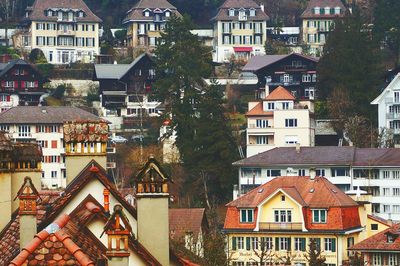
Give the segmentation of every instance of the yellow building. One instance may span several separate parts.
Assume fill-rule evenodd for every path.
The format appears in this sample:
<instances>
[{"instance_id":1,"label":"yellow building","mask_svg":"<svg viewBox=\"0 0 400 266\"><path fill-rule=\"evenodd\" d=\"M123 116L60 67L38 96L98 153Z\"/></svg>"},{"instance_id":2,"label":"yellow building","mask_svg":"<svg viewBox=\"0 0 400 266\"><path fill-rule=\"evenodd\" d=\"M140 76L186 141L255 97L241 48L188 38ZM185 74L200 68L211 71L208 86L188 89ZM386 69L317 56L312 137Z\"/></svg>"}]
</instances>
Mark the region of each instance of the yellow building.
<instances>
[{"instance_id":1,"label":"yellow building","mask_svg":"<svg viewBox=\"0 0 400 266\"><path fill-rule=\"evenodd\" d=\"M87 62L92 62L96 55L100 54L99 43L99 26L102 20L95 15L87 6L83 0L58 1L54 0L35 0L32 6L27 8L26 12L26 16L21 23L25 29L17 35L15 47L29 52L34 49L40 49L44 54L48 62L54 64L65 64L78 61Z\"/></svg>"},{"instance_id":2,"label":"yellow building","mask_svg":"<svg viewBox=\"0 0 400 266\"><path fill-rule=\"evenodd\" d=\"M229 203L224 226L224 231L227 237L227 255L232 265L242 266L247 265L273 265L290 261L290 265L309 265L306 256L312 238L326 260L327 266L340 265L349 258L347 249L367 237L369 229L366 225L373 222L369 221L370 204L366 201L359 199L355 201L323 177L309 177L290 176L286 177L278 177ZM381 225L380 230L388 228Z\"/></svg>"},{"instance_id":3,"label":"yellow building","mask_svg":"<svg viewBox=\"0 0 400 266\"><path fill-rule=\"evenodd\" d=\"M311 53L315 55L319 54L323 51L323 47L326 41L327 36L333 25L334 20L344 16L346 9L341 0L310 0L305 10L301 15L302 21L302 34L303 42L310 46Z\"/></svg>"},{"instance_id":4,"label":"yellow building","mask_svg":"<svg viewBox=\"0 0 400 266\"><path fill-rule=\"evenodd\" d=\"M153 50L158 43L158 38L160 38L166 23L171 16L174 15L180 16L180 14L177 10L177 8L165 0L141 0L128 11L123 23L127 28L127 46L136 49L149 50Z\"/></svg>"}]
</instances>

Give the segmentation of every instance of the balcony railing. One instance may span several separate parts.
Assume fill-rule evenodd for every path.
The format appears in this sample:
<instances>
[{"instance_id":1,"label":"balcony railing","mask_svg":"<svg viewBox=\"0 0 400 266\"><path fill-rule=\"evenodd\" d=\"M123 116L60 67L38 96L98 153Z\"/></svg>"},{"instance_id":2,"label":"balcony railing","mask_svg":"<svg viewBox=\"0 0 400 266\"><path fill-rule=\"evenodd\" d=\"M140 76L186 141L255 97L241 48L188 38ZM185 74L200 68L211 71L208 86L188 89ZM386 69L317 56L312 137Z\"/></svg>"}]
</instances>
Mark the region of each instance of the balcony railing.
<instances>
[{"instance_id":1,"label":"balcony railing","mask_svg":"<svg viewBox=\"0 0 400 266\"><path fill-rule=\"evenodd\" d=\"M303 70L307 68L307 66L303 65L285 65L284 68L285 71L296 70L298 71Z\"/></svg>"},{"instance_id":2,"label":"balcony railing","mask_svg":"<svg viewBox=\"0 0 400 266\"><path fill-rule=\"evenodd\" d=\"M386 115L387 119L400 119L400 113L387 113Z\"/></svg>"},{"instance_id":3,"label":"balcony railing","mask_svg":"<svg viewBox=\"0 0 400 266\"><path fill-rule=\"evenodd\" d=\"M302 228L302 223L282 223L264 222L260 222L259 225L259 229L262 230L294 230L298 231L299 229L301 232Z\"/></svg>"},{"instance_id":4,"label":"balcony railing","mask_svg":"<svg viewBox=\"0 0 400 266\"><path fill-rule=\"evenodd\" d=\"M71 30L58 30L57 33L57 35L68 36L73 36L77 33L75 31Z\"/></svg>"}]
</instances>

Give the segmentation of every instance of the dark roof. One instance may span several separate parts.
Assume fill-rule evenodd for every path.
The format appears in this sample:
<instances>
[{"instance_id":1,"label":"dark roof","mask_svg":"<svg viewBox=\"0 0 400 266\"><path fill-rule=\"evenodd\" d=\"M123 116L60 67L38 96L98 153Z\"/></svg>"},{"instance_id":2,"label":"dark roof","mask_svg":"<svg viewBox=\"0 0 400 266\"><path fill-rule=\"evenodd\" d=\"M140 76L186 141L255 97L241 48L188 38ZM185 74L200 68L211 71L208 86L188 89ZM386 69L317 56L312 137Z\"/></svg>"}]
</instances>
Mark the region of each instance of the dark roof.
<instances>
[{"instance_id":1,"label":"dark roof","mask_svg":"<svg viewBox=\"0 0 400 266\"><path fill-rule=\"evenodd\" d=\"M204 229L203 226L207 226L206 222L205 209L203 208L170 208L169 211L169 225L170 235L171 239L183 240L187 232L191 232L193 234L193 238L196 239L201 231Z\"/></svg>"},{"instance_id":2,"label":"dark roof","mask_svg":"<svg viewBox=\"0 0 400 266\"><path fill-rule=\"evenodd\" d=\"M0 113L0 124L61 124L68 121L104 121L99 117L93 114L76 107L60 106L17 106Z\"/></svg>"},{"instance_id":3,"label":"dark roof","mask_svg":"<svg viewBox=\"0 0 400 266\"><path fill-rule=\"evenodd\" d=\"M12 60L11 60L6 63L0 63L0 78L4 75L15 66L21 65L30 66L37 76L36 78L37 78L46 82L50 81L40 73L37 68L32 65L28 63L24 60L20 59L14 59Z\"/></svg>"},{"instance_id":4,"label":"dark roof","mask_svg":"<svg viewBox=\"0 0 400 266\"><path fill-rule=\"evenodd\" d=\"M300 17L305 18L328 18L339 17L343 16L346 9L341 0L310 0L305 10ZM327 7L333 8L338 7L342 8L341 9L341 13L340 15L322 14L313 14L312 9L316 7L324 8Z\"/></svg>"},{"instance_id":5,"label":"dark roof","mask_svg":"<svg viewBox=\"0 0 400 266\"><path fill-rule=\"evenodd\" d=\"M290 176L284 176L275 178L268 182L254 189L242 196L226 205L227 206L234 206L238 208L251 207L256 207L271 195L275 194L278 190L282 190L297 202L304 207L319 208L340 207L359 206L356 202L348 196L324 177L316 177L312 180L310 177Z\"/></svg>"},{"instance_id":6,"label":"dark roof","mask_svg":"<svg viewBox=\"0 0 400 266\"><path fill-rule=\"evenodd\" d=\"M319 59L315 57L303 55L298 53L290 53L292 54L284 55L272 55L254 56L250 58L247 64L243 67L242 71L255 72L263 68L273 64L291 56L298 56L303 58L314 62L318 62Z\"/></svg>"},{"instance_id":7,"label":"dark roof","mask_svg":"<svg viewBox=\"0 0 400 266\"><path fill-rule=\"evenodd\" d=\"M391 166L400 166L400 149L392 148L360 148L350 147L328 146L318 146L314 147L301 147L299 152L297 152L295 147L282 147L273 149L233 163L235 166L273 166L316 165L314 166L323 165L351 165L356 167Z\"/></svg>"},{"instance_id":8,"label":"dark roof","mask_svg":"<svg viewBox=\"0 0 400 266\"><path fill-rule=\"evenodd\" d=\"M391 252L389 251L396 252L400 252L400 224L396 224L391 227L366 239L360 242L349 248L349 250L372 252L378 252L382 251ZM391 244L387 240L388 233L394 236L394 240Z\"/></svg>"},{"instance_id":9,"label":"dark roof","mask_svg":"<svg viewBox=\"0 0 400 266\"><path fill-rule=\"evenodd\" d=\"M217 12L217 15L211 20L235 20L233 19L238 17L237 16L233 17L229 16L228 10L233 8L236 9L244 8L247 9L253 8L256 9L256 16L252 17L253 16L247 16L247 20L249 21L253 21L268 20L269 18L267 14L263 11L262 11L260 6L255 2L252 0L226 0L219 8Z\"/></svg>"},{"instance_id":10,"label":"dark roof","mask_svg":"<svg viewBox=\"0 0 400 266\"><path fill-rule=\"evenodd\" d=\"M145 9L149 9L151 10L158 9L156 8L161 9L161 11L168 9L174 14L178 16L181 16L176 7L171 4L166 0L141 0L135 4L127 13L127 15L123 21L123 23L126 23L130 21L152 21L154 17L145 17L143 13Z\"/></svg>"},{"instance_id":11,"label":"dark roof","mask_svg":"<svg viewBox=\"0 0 400 266\"><path fill-rule=\"evenodd\" d=\"M76 20L78 22L97 22L99 23L103 21L93 13L88 7L83 0L35 0L32 6L32 11L29 16L28 19L32 21L57 21L57 17L49 17L45 15L45 10L51 8L55 8L55 9L59 8L72 9L82 10L87 16L81 17L77 17Z\"/></svg>"}]
</instances>

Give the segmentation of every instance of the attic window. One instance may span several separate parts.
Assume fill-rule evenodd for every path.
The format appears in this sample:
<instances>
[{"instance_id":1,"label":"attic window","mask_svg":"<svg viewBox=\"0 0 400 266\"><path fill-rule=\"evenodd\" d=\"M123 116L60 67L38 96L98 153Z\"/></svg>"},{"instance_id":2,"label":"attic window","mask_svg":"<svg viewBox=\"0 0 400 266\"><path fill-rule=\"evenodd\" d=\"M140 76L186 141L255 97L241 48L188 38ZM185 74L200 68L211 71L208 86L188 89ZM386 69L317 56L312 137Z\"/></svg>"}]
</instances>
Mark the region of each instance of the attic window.
<instances>
[{"instance_id":1,"label":"attic window","mask_svg":"<svg viewBox=\"0 0 400 266\"><path fill-rule=\"evenodd\" d=\"M254 213L252 209L244 209L240 210L240 222L243 223L252 223L254 220Z\"/></svg>"},{"instance_id":2,"label":"attic window","mask_svg":"<svg viewBox=\"0 0 400 266\"><path fill-rule=\"evenodd\" d=\"M387 237L387 242L389 243L393 243L395 239L393 235L388 234Z\"/></svg>"},{"instance_id":3,"label":"attic window","mask_svg":"<svg viewBox=\"0 0 400 266\"><path fill-rule=\"evenodd\" d=\"M170 17L170 12L168 11L165 12L165 17Z\"/></svg>"},{"instance_id":4,"label":"attic window","mask_svg":"<svg viewBox=\"0 0 400 266\"><path fill-rule=\"evenodd\" d=\"M229 9L229 16L234 16L235 14L235 10L233 9Z\"/></svg>"},{"instance_id":5,"label":"attic window","mask_svg":"<svg viewBox=\"0 0 400 266\"><path fill-rule=\"evenodd\" d=\"M281 197L281 201L285 201L286 200L285 195L282 195Z\"/></svg>"},{"instance_id":6,"label":"attic window","mask_svg":"<svg viewBox=\"0 0 400 266\"><path fill-rule=\"evenodd\" d=\"M250 9L249 15L253 17L257 14L256 13L255 9Z\"/></svg>"},{"instance_id":7,"label":"attic window","mask_svg":"<svg viewBox=\"0 0 400 266\"><path fill-rule=\"evenodd\" d=\"M341 12L341 8L339 7L335 7L334 10L334 14L339 15Z\"/></svg>"},{"instance_id":8,"label":"attic window","mask_svg":"<svg viewBox=\"0 0 400 266\"><path fill-rule=\"evenodd\" d=\"M312 188L308 191L311 193L313 193L315 190L316 189Z\"/></svg>"},{"instance_id":9,"label":"attic window","mask_svg":"<svg viewBox=\"0 0 400 266\"><path fill-rule=\"evenodd\" d=\"M261 193L265 190L262 188L258 190L258 193Z\"/></svg>"},{"instance_id":10,"label":"attic window","mask_svg":"<svg viewBox=\"0 0 400 266\"><path fill-rule=\"evenodd\" d=\"M81 10L78 15L79 17L83 17L84 15L84 14Z\"/></svg>"},{"instance_id":11,"label":"attic window","mask_svg":"<svg viewBox=\"0 0 400 266\"><path fill-rule=\"evenodd\" d=\"M314 14L319 15L320 13L320 8L318 7L316 7L312 10L314 10Z\"/></svg>"},{"instance_id":12,"label":"attic window","mask_svg":"<svg viewBox=\"0 0 400 266\"><path fill-rule=\"evenodd\" d=\"M144 13L145 17L149 17L150 14L149 11L145 11Z\"/></svg>"}]
</instances>

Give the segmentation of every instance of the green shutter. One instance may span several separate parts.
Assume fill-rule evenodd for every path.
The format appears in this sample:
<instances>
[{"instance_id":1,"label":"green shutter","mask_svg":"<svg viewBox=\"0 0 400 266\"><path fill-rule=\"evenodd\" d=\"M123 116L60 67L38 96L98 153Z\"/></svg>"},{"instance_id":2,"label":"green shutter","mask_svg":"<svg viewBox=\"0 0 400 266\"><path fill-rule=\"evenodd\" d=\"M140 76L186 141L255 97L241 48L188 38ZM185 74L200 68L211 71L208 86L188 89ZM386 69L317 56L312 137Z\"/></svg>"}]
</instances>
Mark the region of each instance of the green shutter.
<instances>
[{"instance_id":1,"label":"green shutter","mask_svg":"<svg viewBox=\"0 0 400 266\"><path fill-rule=\"evenodd\" d=\"M306 249L306 239L304 238L300 238L300 249L301 251L305 251Z\"/></svg>"},{"instance_id":2,"label":"green shutter","mask_svg":"<svg viewBox=\"0 0 400 266\"><path fill-rule=\"evenodd\" d=\"M237 242L236 244L237 240L236 237L232 237L232 250L236 250L237 248Z\"/></svg>"},{"instance_id":3,"label":"green shutter","mask_svg":"<svg viewBox=\"0 0 400 266\"><path fill-rule=\"evenodd\" d=\"M332 252L336 252L336 239L334 238L332 238Z\"/></svg>"},{"instance_id":4,"label":"green shutter","mask_svg":"<svg viewBox=\"0 0 400 266\"><path fill-rule=\"evenodd\" d=\"M287 238L288 242L288 251L292 250L291 249L291 238L289 238L291 237Z\"/></svg>"},{"instance_id":5,"label":"green shutter","mask_svg":"<svg viewBox=\"0 0 400 266\"><path fill-rule=\"evenodd\" d=\"M320 238L316 238L316 248L317 250L321 250L321 239Z\"/></svg>"},{"instance_id":6,"label":"green shutter","mask_svg":"<svg viewBox=\"0 0 400 266\"><path fill-rule=\"evenodd\" d=\"M279 251L279 239L277 236L275 239L275 250L278 251Z\"/></svg>"},{"instance_id":7,"label":"green shutter","mask_svg":"<svg viewBox=\"0 0 400 266\"><path fill-rule=\"evenodd\" d=\"M250 250L250 242L251 238L250 237L246 237L246 250Z\"/></svg>"}]
</instances>

